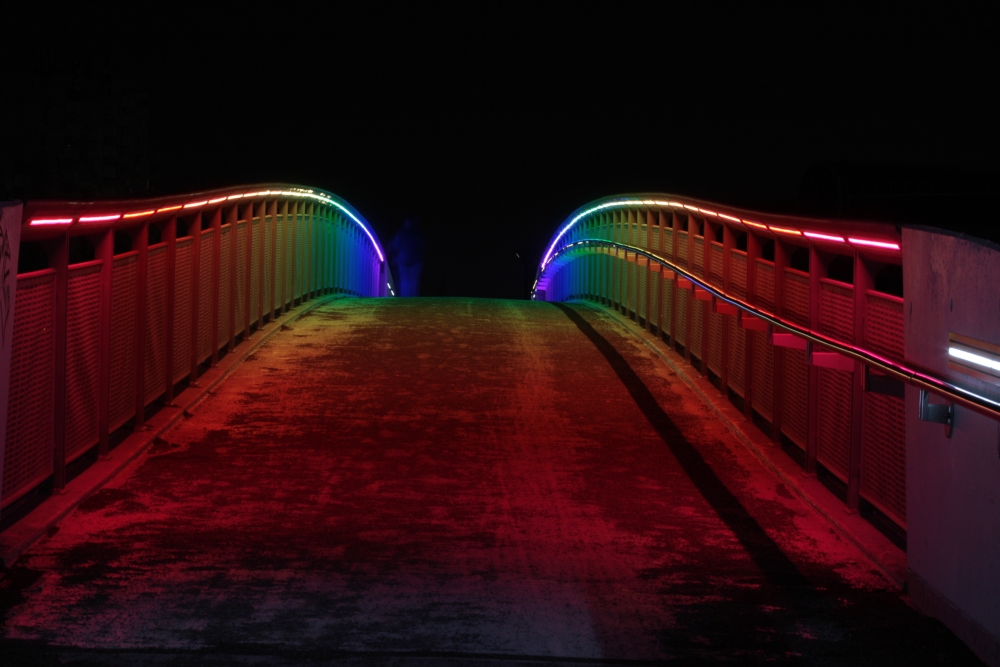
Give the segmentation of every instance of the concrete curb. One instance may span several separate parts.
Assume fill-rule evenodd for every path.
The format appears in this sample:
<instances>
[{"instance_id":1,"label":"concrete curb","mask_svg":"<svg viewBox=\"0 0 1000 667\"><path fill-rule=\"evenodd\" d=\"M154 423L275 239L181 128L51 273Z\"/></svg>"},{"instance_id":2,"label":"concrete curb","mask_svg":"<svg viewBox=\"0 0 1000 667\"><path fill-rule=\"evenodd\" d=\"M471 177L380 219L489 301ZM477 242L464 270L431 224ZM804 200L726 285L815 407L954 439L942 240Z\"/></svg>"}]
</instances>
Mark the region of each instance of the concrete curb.
<instances>
[{"instance_id":1,"label":"concrete curb","mask_svg":"<svg viewBox=\"0 0 1000 667\"><path fill-rule=\"evenodd\" d=\"M197 385L188 387L176 397L173 404L162 408L145 423L142 431L132 433L112 451L107 459L97 461L67 485L63 491L53 494L27 515L0 533L0 563L9 568L24 551L31 547L83 501L106 484L140 456L164 433L173 427L178 421L191 415L192 411L232 374L241 363L281 330L281 326L291 323L319 306L347 297L339 293L318 298L280 316L244 341L252 343L241 350L238 348L221 360L218 366L211 368L200 377Z\"/></svg>"},{"instance_id":2,"label":"concrete curb","mask_svg":"<svg viewBox=\"0 0 1000 667\"><path fill-rule=\"evenodd\" d=\"M860 549L882 575L902 592L906 587L908 563L906 554L863 518L852 512L814 476L806 473L738 410L707 379L693 374L694 369L666 343L645 331L634 322L609 307L589 301L579 300L574 302L594 308L643 342L673 371L726 426L729 431L767 468L775 473L788 488L823 517L839 535Z\"/></svg>"}]
</instances>

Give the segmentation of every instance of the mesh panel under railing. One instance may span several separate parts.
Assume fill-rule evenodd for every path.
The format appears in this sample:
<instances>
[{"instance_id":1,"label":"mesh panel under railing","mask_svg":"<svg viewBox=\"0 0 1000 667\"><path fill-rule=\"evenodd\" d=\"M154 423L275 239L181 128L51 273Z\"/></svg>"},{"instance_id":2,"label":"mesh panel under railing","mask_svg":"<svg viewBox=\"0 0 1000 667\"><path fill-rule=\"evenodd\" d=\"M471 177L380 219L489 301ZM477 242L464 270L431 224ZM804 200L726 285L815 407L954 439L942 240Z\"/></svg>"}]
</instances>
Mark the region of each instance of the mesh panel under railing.
<instances>
[{"instance_id":1,"label":"mesh panel under railing","mask_svg":"<svg viewBox=\"0 0 1000 667\"><path fill-rule=\"evenodd\" d=\"M805 351L787 348L782 351L784 358L784 384L782 393L781 431L796 445L803 450L807 447L809 374ZM785 272L784 307L784 314L786 318L802 326L809 326L809 275L787 267Z\"/></svg>"},{"instance_id":2,"label":"mesh panel under railing","mask_svg":"<svg viewBox=\"0 0 1000 667\"><path fill-rule=\"evenodd\" d=\"M53 425L54 302L54 270L49 269L35 273L18 276L12 344L9 398L4 457L2 506L6 506L52 474L53 460Z\"/></svg>"},{"instance_id":3,"label":"mesh panel under railing","mask_svg":"<svg viewBox=\"0 0 1000 667\"><path fill-rule=\"evenodd\" d=\"M261 311L260 304L262 300L260 292L261 286L261 273L260 269L261 261L261 250L262 236L264 228L261 224L259 218L254 218L252 223L251 236L251 262L250 301L250 322L252 324L258 321Z\"/></svg>"},{"instance_id":4,"label":"mesh panel under railing","mask_svg":"<svg viewBox=\"0 0 1000 667\"><path fill-rule=\"evenodd\" d=\"M234 333L237 335L245 333L245 323L247 316L246 302L247 296L246 282L247 260L247 222L238 222L237 231L236 254L235 260L236 282L234 291L236 296L235 311L235 326Z\"/></svg>"},{"instance_id":5,"label":"mesh panel under railing","mask_svg":"<svg viewBox=\"0 0 1000 667\"><path fill-rule=\"evenodd\" d=\"M693 273L699 277L704 277L704 239L700 236L694 236L693 261Z\"/></svg>"},{"instance_id":6,"label":"mesh panel under railing","mask_svg":"<svg viewBox=\"0 0 1000 667\"><path fill-rule=\"evenodd\" d=\"M137 313L136 308L138 265L138 253L133 251L114 258L112 277L111 350L109 414L110 430L114 431L136 414L136 393L135 378Z\"/></svg>"},{"instance_id":7,"label":"mesh panel under railing","mask_svg":"<svg viewBox=\"0 0 1000 667\"><path fill-rule=\"evenodd\" d=\"M738 327L735 316L729 318L730 338L729 349L730 353L729 376L729 386L739 397L745 397L746 339L746 330Z\"/></svg>"},{"instance_id":8,"label":"mesh panel under railing","mask_svg":"<svg viewBox=\"0 0 1000 667\"><path fill-rule=\"evenodd\" d=\"M755 262L755 284L754 288L756 305L769 312L775 312L775 287L774 264L765 260L757 259Z\"/></svg>"},{"instance_id":9,"label":"mesh panel under railing","mask_svg":"<svg viewBox=\"0 0 1000 667\"><path fill-rule=\"evenodd\" d=\"M714 313L710 313L709 318L709 343L710 347L708 357L708 368L718 376L721 376L722 356L722 334L724 323L724 316Z\"/></svg>"},{"instance_id":10,"label":"mesh panel under railing","mask_svg":"<svg viewBox=\"0 0 1000 667\"><path fill-rule=\"evenodd\" d=\"M774 368L774 349L767 340L766 334L758 331L751 332L753 344L753 374L752 379L753 391L752 404L754 409L763 417L769 421L773 420L773 390Z\"/></svg>"},{"instance_id":11,"label":"mesh panel under railing","mask_svg":"<svg viewBox=\"0 0 1000 667\"><path fill-rule=\"evenodd\" d=\"M99 260L69 267L68 274L66 388L66 460L71 462L99 441L100 323L100 309L93 306L100 302L101 273L104 264Z\"/></svg>"},{"instance_id":12,"label":"mesh panel under railing","mask_svg":"<svg viewBox=\"0 0 1000 667\"><path fill-rule=\"evenodd\" d=\"M862 440L861 495L905 529L906 525L906 483L905 400L891 396L867 393L864 396L864 414ZM904 355L903 324L903 300L898 297L871 291L866 294L867 312L865 323L865 343L867 348L892 359L902 360Z\"/></svg>"},{"instance_id":13,"label":"mesh panel under railing","mask_svg":"<svg viewBox=\"0 0 1000 667\"><path fill-rule=\"evenodd\" d=\"M147 259L147 276L145 312L145 326L144 405L147 405L165 392L166 384L167 272L167 247L165 243L150 247Z\"/></svg>"},{"instance_id":14,"label":"mesh panel under railing","mask_svg":"<svg viewBox=\"0 0 1000 667\"><path fill-rule=\"evenodd\" d=\"M676 320L676 338L679 343L686 346L688 342L687 337L688 306L689 296L689 290L677 288L676 293L677 301L676 305L677 309Z\"/></svg>"},{"instance_id":15,"label":"mesh panel under railing","mask_svg":"<svg viewBox=\"0 0 1000 667\"><path fill-rule=\"evenodd\" d=\"M747 295L747 261L746 254L741 251L735 250L730 250L731 258L731 288L732 292L737 298L746 299Z\"/></svg>"},{"instance_id":16,"label":"mesh panel under railing","mask_svg":"<svg viewBox=\"0 0 1000 667\"><path fill-rule=\"evenodd\" d=\"M217 328L216 341L216 350L227 344L229 340L229 333L230 311L232 306L231 297L231 290L232 278L231 273L232 261L231 224L221 226L220 232L220 256L218 306L216 313L216 324Z\"/></svg>"},{"instance_id":17,"label":"mesh panel under railing","mask_svg":"<svg viewBox=\"0 0 1000 667\"><path fill-rule=\"evenodd\" d=\"M852 373L824 368L819 371L819 423L817 460L846 483L849 471L852 407ZM853 342L853 286L829 280L824 278L821 282L820 317L820 332L848 342Z\"/></svg>"},{"instance_id":18,"label":"mesh panel under railing","mask_svg":"<svg viewBox=\"0 0 1000 667\"><path fill-rule=\"evenodd\" d=\"M660 284L661 284L662 318L662 325L665 331L668 336L673 336L675 334L672 323L672 319L674 308L674 296L673 281L661 275Z\"/></svg>"},{"instance_id":19,"label":"mesh panel under railing","mask_svg":"<svg viewBox=\"0 0 1000 667\"><path fill-rule=\"evenodd\" d=\"M173 382L177 382L189 374L191 369L191 348L192 302L193 238L178 239L175 250L175 283L173 345L172 366Z\"/></svg>"},{"instance_id":20,"label":"mesh panel under railing","mask_svg":"<svg viewBox=\"0 0 1000 667\"><path fill-rule=\"evenodd\" d=\"M710 281L714 286L722 288L723 284L723 266L724 254L722 245L716 242L712 242L710 250L711 254L711 264Z\"/></svg>"},{"instance_id":21,"label":"mesh panel under railing","mask_svg":"<svg viewBox=\"0 0 1000 667\"><path fill-rule=\"evenodd\" d=\"M690 342L691 354L699 358L699 360L704 361L703 341L704 315L704 310L705 302L697 299L692 299L689 294L689 300L691 303L691 340Z\"/></svg>"},{"instance_id":22,"label":"mesh panel under railing","mask_svg":"<svg viewBox=\"0 0 1000 667\"><path fill-rule=\"evenodd\" d=\"M850 450L852 393L851 389L852 373L822 368L819 371L819 402L817 460L825 467L846 483L848 477Z\"/></svg>"},{"instance_id":23,"label":"mesh panel under railing","mask_svg":"<svg viewBox=\"0 0 1000 667\"><path fill-rule=\"evenodd\" d=\"M212 323L215 316L213 312L213 254L214 230L206 230L201 232L199 257L200 261L199 292L198 298L197 343L197 363L202 363L212 355Z\"/></svg>"},{"instance_id":24,"label":"mesh panel under railing","mask_svg":"<svg viewBox=\"0 0 1000 667\"><path fill-rule=\"evenodd\" d=\"M648 267L644 266L639 266L637 271L638 275L638 296L637 309L638 317L642 320L648 319L648 310L646 301L647 295L647 283L649 274Z\"/></svg>"}]
</instances>

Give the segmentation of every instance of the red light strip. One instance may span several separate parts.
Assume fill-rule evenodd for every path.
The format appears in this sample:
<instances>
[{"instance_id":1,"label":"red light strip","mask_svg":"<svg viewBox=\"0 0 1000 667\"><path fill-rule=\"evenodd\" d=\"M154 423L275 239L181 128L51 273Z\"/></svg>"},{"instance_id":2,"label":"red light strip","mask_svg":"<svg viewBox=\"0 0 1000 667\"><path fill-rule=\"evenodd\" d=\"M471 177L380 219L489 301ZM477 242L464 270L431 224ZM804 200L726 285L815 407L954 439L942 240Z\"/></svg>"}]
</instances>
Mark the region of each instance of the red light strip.
<instances>
[{"instance_id":1,"label":"red light strip","mask_svg":"<svg viewBox=\"0 0 1000 667\"><path fill-rule=\"evenodd\" d=\"M768 229L767 225L747 220L742 220L743 223L754 227L767 230Z\"/></svg>"},{"instance_id":2,"label":"red light strip","mask_svg":"<svg viewBox=\"0 0 1000 667\"><path fill-rule=\"evenodd\" d=\"M172 206L160 208L156 210L156 213L158 213L178 210L182 208L182 206L180 205L174 205L176 206Z\"/></svg>"},{"instance_id":3,"label":"red light strip","mask_svg":"<svg viewBox=\"0 0 1000 667\"><path fill-rule=\"evenodd\" d=\"M74 222L72 218L54 218L52 219L33 219L29 224L30 226L37 225L49 225L66 224Z\"/></svg>"},{"instance_id":4,"label":"red light strip","mask_svg":"<svg viewBox=\"0 0 1000 667\"><path fill-rule=\"evenodd\" d=\"M132 213L129 213L122 216L123 218L128 219L148 216L153 214L156 210L149 210L145 211Z\"/></svg>"},{"instance_id":5,"label":"red light strip","mask_svg":"<svg viewBox=\"0 0 1000 667\"><path fill-rule=\"evenodd\" d=\"M203 206L207 204L208 200L198 202L194 202L183 205L184 210L185 209Z\"/></svg>"},{"instance_id":6,"label":"red light strip","mask_svg":"<svg viewBox=\"0 0 1000 667\"><path fill-rule=\"evenodd\" d=\"M897 250L901 249L899 245L894 243L884 242L864 239L852 238L847 239L853 244L875 247L887 249Z\"/></svg>"},{"instance_id":7,"label":"red light strip","mask_svg":"<svg viewBox=\"0 0 1000 667\"><path fill-rule=\"evenodd\" d=\"M807 237L818 239L843 243L845 241L844 237L823 234L812 232L807 231L802 233Z\"/></svg>"},{"instance_id":8,"label":"red light strip","mask_svg":"<svg viewBox=\"0 0 1000 667\"><path fill-rule=\"evenodd\" d=\"M220 202L224 201L228 198L226 197L222 197L214 199L208 200L207 204L211 204Z\"/></svg>"},{"instance_id":9,"label":"red light strip","mask_svg":"<svg viewBox=\"0 0 1000 667\"><path fill-rule=\"evenodd\" d=\"M790 235L795 235L797 236L803 234L798 230L773 226L769 226L769 229L774 232Z\"/></svg>"},{"instance_id":10,"label":"red light strip","mask_svg":"<svg viewBox=\"0 0 1000 667\"><path fill-rule=\"evenodd\" d=\"M79 220L81 223L94 222L100 222L116 220L122 217L121 214L112 214L114 215L91 216L80 217Z\"/></svg>"},{"instance_id":11,"label":"red light strip","mask_svg":"<svg viewBox=\"0 0 1000 667\"><path fill-rule=\"evenodd\" d=\"M742 221L739 218L725 214L720 213L719 216L723 218L738 223Z\"/></svg>"}]
</instances>

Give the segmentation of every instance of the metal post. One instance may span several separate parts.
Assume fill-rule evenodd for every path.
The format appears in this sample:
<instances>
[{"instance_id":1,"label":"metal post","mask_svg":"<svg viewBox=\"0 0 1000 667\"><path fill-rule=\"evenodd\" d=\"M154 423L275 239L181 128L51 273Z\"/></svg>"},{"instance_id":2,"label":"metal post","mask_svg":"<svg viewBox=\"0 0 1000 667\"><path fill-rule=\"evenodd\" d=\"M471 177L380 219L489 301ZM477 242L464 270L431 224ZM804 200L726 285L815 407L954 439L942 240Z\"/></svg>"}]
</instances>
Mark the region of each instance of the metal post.
<instances>
[{"instance_id":1,"label":"metal post","mask_svg":"<svg viewBox=\"0 0 1000 667\"><path fill-rule=\"evenodd\" d=\"M711 301L702 301L702 341L701 375L707 379L709 373L708 362L711 353L710 346L711 314ZM701 223L701 228L703 243L703 270L702 277L710 284L711 270L711 259L712 239L714 239L714 231L710 226L707 220Z\"/></svg>"},{"instance_id":2,"label":"metal post","mask_svg":"<svg viewBox=\"0 0 1000 667\"><path fill-rule=\"evenodd\" d=\"M754 365L754 337L759 333L748 330L745 337L744 414L751 422L753 418L753 387ZM748 302L757 305L755 282L756 272L756 261L761 255L761 243L759 237L748 229L747 234L747 249L746 262L747 272L746 281Z\"/></svg>"},{"instance_id":3,"label":"metal post","mask_svg":"<svg viewBox=\"0 0 1000 667\"><path fill-rule=\"evenodd\" d=\"M646 282L644 311L645 313L645 331L650 332L651 308L651 282L653 278L651 263L647 261L644 278ZM653 214L652 209L647 209L646 214L646 249L652 249L652 242Z\"/></svg>"},{"instance_id":4,"label":"metal post","mask_svg":"<svg viewBox=\"0 0 1000 667\"><path fill-rule=\"evenodd\" d=\"M198 338L200 325L199 318L200 282L203 278L201 274L201 270L202 213L198 212L189 226L189 232L192 238L192 274L191 287L192 291L191 306L191 318L192 326L190 334L191 354L191 368L188 382L193 386L197 386L199 361L198 356Z\"/></svg>"},{"instance_id":5,"label":"metal post","mask_svg":"<svg viewBox=\"0 0 1000 667\"><path fill-rule=\"evenodd\" d=\"M677 328L678 294L677 279L677 273L672 271L673 275L670 281L669 286L671 302L670 343L671 347L676 353L677 347L677 338L676 334ZM678 262L678 240L680 223L679 216L676 212L671 212L672 247L671 258L676 266Z\"/></svg>"},{"instance_id":6,"label":"metal post","mask_svg":"<svg viewBox=\"0 0 1000 667\"><path fill-rule=\"evenodd\" d=\"M212 212L211 226L213 231L212 264L211 268L212 304L210 313L211 321L210 335L211 349L211 365L217 366L219 358L219 347L218 343L219 333L219 317L221 282L221 224L222 214L221 207Z\"/></svg>"},{"instance_id":7,"label":"metal post","mask_svg":"<svg viewBox=\"0 0 1000 667\"><path fill-rule=\"evenodd\" d=\"M848 507L855 511L859 508L860 498L860 485L862 470L863 417L864 397L864 365L855 359L852 387L851 431L848 485ZM856 346L864 347L867 310L867 291L874 288L874 279L870 264L860 252L855 251L854 262L854 322L853 341Z\"/></svg>"},{"instance_id":8,"label":"metal post","mask_svg":"<svg viewBox=\"0 0 1000 667\"><path fill-rule=\"evenodd\" d=\"M104 460L109 456L110 392L111 328L112 285L113 263L113 246L114 230L109 228L102 235L97 247L96 257L102 261L101 274L99 354L99 457Z\"/></svg>"},{"instance_id":9,"label":"metal post","mask_svg":"<svg viewBox=\"0 0 1000 667\"><path fill-rule=\"evenodd\" d=\"M53 489L58 492L64 489L66 481L65 457L67 389L66 376L67 372L68 281L69 237L64 232L56 240L52 255L52 263L55 270L54 283L55 290L54 355L54 386L53 437L54 450L53 455Z\"/></svg>"},{"instance_id":10,"label":"metal post","mask_svg":"<svg viewBox=\"0 0 1000 667\"><path fill-rule=\"evenodd\" d=\"M252 250L254 237L253 230L254 207L251 203L244 205L243 214L246 219L246 227L245 256L239 259L244 263L245 269L244 274L244 315L243 322L239 323L243 332L243 340L249 340L251 336L250 319L254 297L251 290L253 269L252 258Z\"/></svg>"},{"instance_id":11,"label":"metal post","mask_svg":"<svg viewBox=\"0 0 1000 667\"><path fill-rule=\"evenodd\" d=\"M227 351L231 352L235 347L237 289L237 262L243 259L238 257L238 235L239 211L237 205L233 205L227 212L227 222L230 226L230 239L229 248L222 250L229 253L229 272L230 276L229 285L229 306L226 321L228 329L228 336Z\"/></svg>"},{"instance_id":12,"label":"metal post","mask_svg":"<svg viewBox=\"0 0 1000 667\"><path fill-rule=\"evenodd\" d=\"M723 315L722 342L720 372L720 390L724 395L728 395L729 386L731 331L732 321L732 315ZM734 231L730 225L723 223L723 288L726 293L732 294L731 278L732 272L731 252L735 245L735 236Z\"/></svg>"},{"instance_id":13,"label":"metal post","mask_svg":"<svg viewBox=\"0 0 1000 667\"><path fill-rule=\"evenodd\" d=\"M277 220L278 214L278 200L273 200L268 205L269 216L271 221L270 241L271 247L271 272L270 270L271 280L268 286L270 298L268 301L268 322L274 322L277 307L277 293L279 285L281 284L277 275L277 232L278 224Z\"/></svg>"},{"instance_id":14,"label":"metal post","mask_svg":"<svg viewBox=\"0 0 1000 667\"><path fill-rule=\"evenodd\" d=\"M135 413L133 430L137 432L143 428L144 422L145 396L144 378L145 374L145 346L147 318L148 250L148 221L139 226L133 238L133 249L138 250L135 310L136 314L135 343Z\"/></svg>"},{"instance_id":15,"label":"metal post","mask_svg":"<svg viewBox=\"0 0 1000 667\"><path fill-rule=\"evenodd\" d=\"M662 277L663 267L658 265L658 270L656 278L658 287L657 293L658 297L657 301L656 332L657 337L662 340L664 339L663 328L663 313L664 291L666 288ZM657 215L657 224L659 231L658 236L659 242L655 252L660 256L664 256L665 217L661 209Z\"/></svg>"},{"instance_id":16,"label":"metal post","mask_svg":"<svg viewBox=\"0 0 1000 667\"><path fill-rule=\"evenodd\" d=\"M684 358L687 363L691 364L691 356L694 306L694 287L693 284L687 290L686 306L687 314L686 319L685 342L685 349ZM686 258L686 265L689 272L694 273L694 244L695 228L696 222L692 215L687 215Z\"/></svg>"},{"instance_id":17,"label":"metal post","mask_svg":"<svg viewBox=\"0 0 1000 667\"><path fill-rule=\"evenodd\" d=\"M175 327L174 318L176 299L176 234L177 220L176 216L172 216L163 227L163 236L167 244L166 251L166 297L165 338L166 342L165 357L165 405L172 405L174 397L174 384L173 359Z\"/></svg>"},{"instance_id":18,"label":"metal post","mask_svg":"<svg viewBox=\"0 0 1000 667\"><path fill-rule=\"evenodd\" d=\"M816 474L816 468L818 447L819 403L819 381L820 369L810 363L808 367L808 392L807 437L805 463L805 471L809 474ZM809 263L809 316L810 328L814 331L819 331L821 294L821 278L825 272L826 262L814 244L810 242L809 247L810 258Z\"/></svg>"},{"instance_id":19,"label":"metal post","mask_svg":"<svg viewBox=\"0 0 1000 667\"><path fill-rule=\"evenodd\" d=\"M299 228L299 203L296 201L291 203L291 262L289 298L292 306L298 305L295 294L297 290L301 292L301 277L299 274L299 264L301 260L299 250L298 238L301 231Z\"/></svg>"},{"instance_id":20,"label":"metal post","mask_svg":"<svg viewBox=\"0 0 1000 667\"><path fill-rule=\"evenodd\" d=\"M785 365L785 357L787 353L785 348L774 346L773 351L774 357L772 387L772 428L771 439L776 446L781 444L782 404L784 391ZM790 252L787 244L776 238L775 242L774 275L774 294L775 314L783 319L786 315L785 300L785 270L789 265Z\"/></svg>"},{"instance_id":21,"label":"metal post","mask_svg":"<svg viewBox=\"0 0 1000 667\"><path fill-rule=\"evenodd\" d=\"M291 287L285 285L285 277L291 274L288 267L290 260L286 251L289 245L289 235L291 231L288 220L289 212L289 202L285 200L281 202L281 222L277 224L283 225L282 246L279 250L282 254L282 267L280 281L276 284L280 285L279 303L277 308L279 315L283 315L288 309L288 304L285 297L286 287Z\"/></svg>"}]
</instances>

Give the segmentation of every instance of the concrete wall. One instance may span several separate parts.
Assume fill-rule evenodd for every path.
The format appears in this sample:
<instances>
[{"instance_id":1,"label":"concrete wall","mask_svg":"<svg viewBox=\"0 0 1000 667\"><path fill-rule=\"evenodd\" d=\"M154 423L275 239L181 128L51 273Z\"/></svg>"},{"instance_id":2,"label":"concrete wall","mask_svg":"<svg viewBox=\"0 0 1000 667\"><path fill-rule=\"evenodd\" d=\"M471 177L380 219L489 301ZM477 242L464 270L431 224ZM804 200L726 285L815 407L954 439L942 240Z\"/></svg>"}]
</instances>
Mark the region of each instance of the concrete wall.
<instances>
[{"instance_id":1,"label":"concrete wall","mask_svg":"<svg viewBox=\"0 0 1000 667\"><path fill-rule=\"evenodd\" d=\"M918 390L908 386L906 400L908 554L910 571L909 594L918 607L943 621L989 665L1000 665L1000 423L958 407L952 437L946 439L943 425L918 421ZM1000 345L1000 248L984 242L918 229L903 230L906 359L911 363L936 371L975 391L1000 397L1000 385L981 381L948 368L948 335L952 332Z\"/></svg>"}]
</instances>

